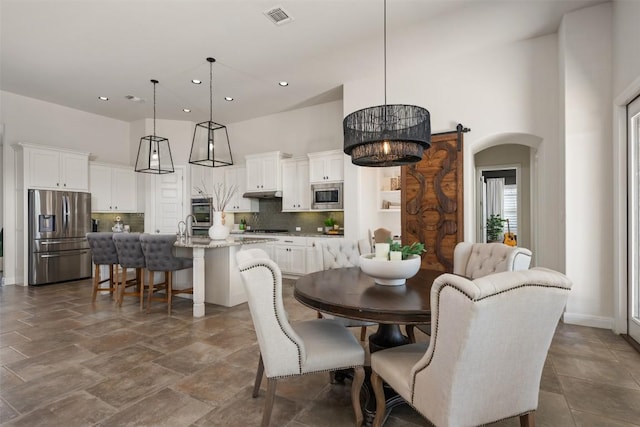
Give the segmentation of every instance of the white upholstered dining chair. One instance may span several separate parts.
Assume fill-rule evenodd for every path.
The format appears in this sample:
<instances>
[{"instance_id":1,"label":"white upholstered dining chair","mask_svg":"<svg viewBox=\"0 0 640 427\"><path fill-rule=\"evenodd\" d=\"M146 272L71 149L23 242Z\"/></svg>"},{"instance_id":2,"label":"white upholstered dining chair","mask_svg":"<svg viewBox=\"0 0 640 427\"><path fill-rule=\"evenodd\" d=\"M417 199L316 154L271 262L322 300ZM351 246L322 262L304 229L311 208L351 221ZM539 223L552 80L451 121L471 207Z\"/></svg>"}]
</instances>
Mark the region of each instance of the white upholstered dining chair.
<instances>
[{"instance_id":1,"label":"white upholstered dining chair","mask_svg":"<svg viewBox=\"0 0 640 427\"><path fill-rule=\"evenodd\" d=\"M473 280L491 274L508 271L515 271L528 269L531 263L532 253L529 249L509 246L502 243L481 243L459 242L454 249L454 254L453 273ZM407 325L406 330L408 336L411 342L416 342L413 325ZM417 328L428 335L430 332L431 327L428 325L416 325Z\"/></svg>"},{"instance_id":2,"label":"white upholstered dining chair","mask_svg":"<svg viewBox=\"0 0 640 427\"><path fill-rule=\"evenodd\" d=\"M374 426L381 426L385 418L383 381L433 424L439 426L469 426L482 425L519 415L522 426L533 426L544 362L559 319L564 309L571 286L570 280L562 274L548 269L535 268L528 270L497 273L472 280L452 274L441 275L434 282L431 292L432 334L428 343L410 344L376 352L371 355L372 381L376 397L377 410Z\"/></svg>"},{"instance_id":3,"label":"white upholstered dining chair","mask_svg":"<svg viewBox=\"0 0 640 427\"><path fill-rule=\"evenodd\" d=\"M351 388L351 398L356 420L355 425L361 426L363 419L360 403L360 390L364 380L364 349L353 335L337 321L326 319L318 319L289 323L282 299L282 278L280 269L268 256L266 252L260 249L248 249L237 252L236 259L247 294L249 307L255 329L260 350L260 358L253 391L253 398L258 396L263 373L267 376L267 394L263 412L262 427L269 425L278 379L305 374L355 368L355 373Z\"/></svg>"},{"instance_id":4,"label":"white upholstered dining chair","mask_svg":"<svg viewBox=\"0 0 640 427\"><path fill-rule=\"evenodd\" d=\"M359 258L361 254L360 249L363 243L344 239L336 239L335 241L321 242L317 243L322 259L322 264L323 270L326 270L338 268L359 266ZM319 317L333 319L339 322L346 327L360 327L360 340L365 342L366 336L366 330L367 326L374 326L376 323L347 318L319 312Z\"/></svg>"}]
</instances>

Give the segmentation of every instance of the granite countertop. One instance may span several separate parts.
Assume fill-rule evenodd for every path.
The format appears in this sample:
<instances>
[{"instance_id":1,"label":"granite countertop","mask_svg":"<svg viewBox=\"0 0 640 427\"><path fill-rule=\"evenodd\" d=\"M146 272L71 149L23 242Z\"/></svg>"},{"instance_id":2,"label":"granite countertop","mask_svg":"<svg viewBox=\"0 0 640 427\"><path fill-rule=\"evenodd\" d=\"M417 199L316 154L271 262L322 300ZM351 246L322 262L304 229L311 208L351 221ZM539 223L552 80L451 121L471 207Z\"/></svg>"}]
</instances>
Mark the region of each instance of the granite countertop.
<instances>
[{"instance_id":1,"label":"granite countertop","mask_svg":"<svg viewBox=\"0 0 640 427\"><path fill-rule=\"evenodd\" d=\"M207 237L178 238L174 245L175 247L192 248L219 248L249 244L263 243L266 241L277 241L277 239L266 237L254 238L249 236L247 237L230 236L224 240L213 240Z\"/></svg>"},{"instance_id":2,"label":"granite countertop","mask_svg":"<svg viewBox=\"0 0 640 427\"><path fill-rule=\"evenodd\" d=\"M321 233L289 232L274 233L254 232L249 232L243 233L231 231L230 235L239 236L251 237L255 236L263 240L268 236L289 236L312 237L326 237L330 238L335 237L340 238L344 238L344 234L329 234Z\"/></svg>"}]
</instances>

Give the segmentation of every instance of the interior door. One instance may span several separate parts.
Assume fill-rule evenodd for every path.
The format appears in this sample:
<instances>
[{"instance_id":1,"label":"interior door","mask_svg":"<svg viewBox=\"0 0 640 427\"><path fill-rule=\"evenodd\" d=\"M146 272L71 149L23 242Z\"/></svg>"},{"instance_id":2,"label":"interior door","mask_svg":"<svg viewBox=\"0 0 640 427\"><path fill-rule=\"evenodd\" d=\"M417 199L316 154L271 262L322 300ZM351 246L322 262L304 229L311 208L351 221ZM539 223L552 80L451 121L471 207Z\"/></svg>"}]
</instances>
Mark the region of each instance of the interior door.
<instances>
[{"instance_id":1,"label":"interior door","mask_svg":"<svg viewBox=\"0 0 640 427\"><path fill-rule=\"evenodd\" d=\"M630 243L628 263L629 267L628 298L628 333L636 342L640 342L640 95L627 106L627 126L629 161L629 190L630 201L629 205L630 227Z\"/></svg>"},{"instance_id":2,"label":"interior door","mask_svg":"<svg viewBox=\"0 0 640 427\"><path fill-rule=\"evenodd\" d=\"M184 197L184 168L175 167L175 173L161 174L156 177L156 189L155 210L156 220L155 232L163 234L176 234L179 221L185 220Z\"/></svg>"},{"instance_id":3,"label":"interior door","mask_svg":"<svg viewBox=\"0 0 640 427\"><path fill-rule=\"evenodd\" d=\"M453 254L456 243L464 240L463 181L463 133L465 129L459 124L456 131L432 135L432 146L425 151L420 162L401 168L401 210L402 244L406 245L415 242L423 242L428 252L422 257L422 268L448 272L453 272Z\"/></svg>"}]
</instances>

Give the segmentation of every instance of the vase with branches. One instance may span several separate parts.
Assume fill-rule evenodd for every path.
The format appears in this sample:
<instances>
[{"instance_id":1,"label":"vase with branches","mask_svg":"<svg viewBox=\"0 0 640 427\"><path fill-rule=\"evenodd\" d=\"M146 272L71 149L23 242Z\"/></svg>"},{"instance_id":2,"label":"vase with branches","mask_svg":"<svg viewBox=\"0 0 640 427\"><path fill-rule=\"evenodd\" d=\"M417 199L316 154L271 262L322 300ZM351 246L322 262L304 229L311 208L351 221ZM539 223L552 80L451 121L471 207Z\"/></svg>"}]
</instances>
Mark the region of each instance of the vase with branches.
<instances>
[{"instance_id":1,"label":"vase with branches","mask_svg":"<svg viewBox=\"0 0 640 427\"><path fill-rule=\"evenodd\" d=\"M230 232L229 228L225 226L224 210L231 200L237 191L237 186L226 187L224 183L216 183L213 188L212 207L213 224L209 229L209 238L217 240L226 239Z\"/></svg>"}]
</instances>

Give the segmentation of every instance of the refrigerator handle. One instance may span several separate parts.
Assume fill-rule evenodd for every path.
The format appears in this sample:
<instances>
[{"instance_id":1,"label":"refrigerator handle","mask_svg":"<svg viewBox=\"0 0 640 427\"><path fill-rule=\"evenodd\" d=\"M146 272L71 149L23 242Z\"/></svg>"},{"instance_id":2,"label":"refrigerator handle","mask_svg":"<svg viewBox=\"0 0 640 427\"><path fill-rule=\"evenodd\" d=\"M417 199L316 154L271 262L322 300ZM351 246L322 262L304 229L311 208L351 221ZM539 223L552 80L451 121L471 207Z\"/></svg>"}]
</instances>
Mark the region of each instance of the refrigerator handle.
<instances>
[{"instance_id":1,"label":"refrigerator handle","mask_svg":"<svg viewBox=\"0 0 640 427\"><path fill-rule=\"evenodd\" d=\"M64 206L63 208L64 226L65 231L68 230L69 218L69 197L70 196L67 195L63 196Z\"/></svg>"}]
</instances>

